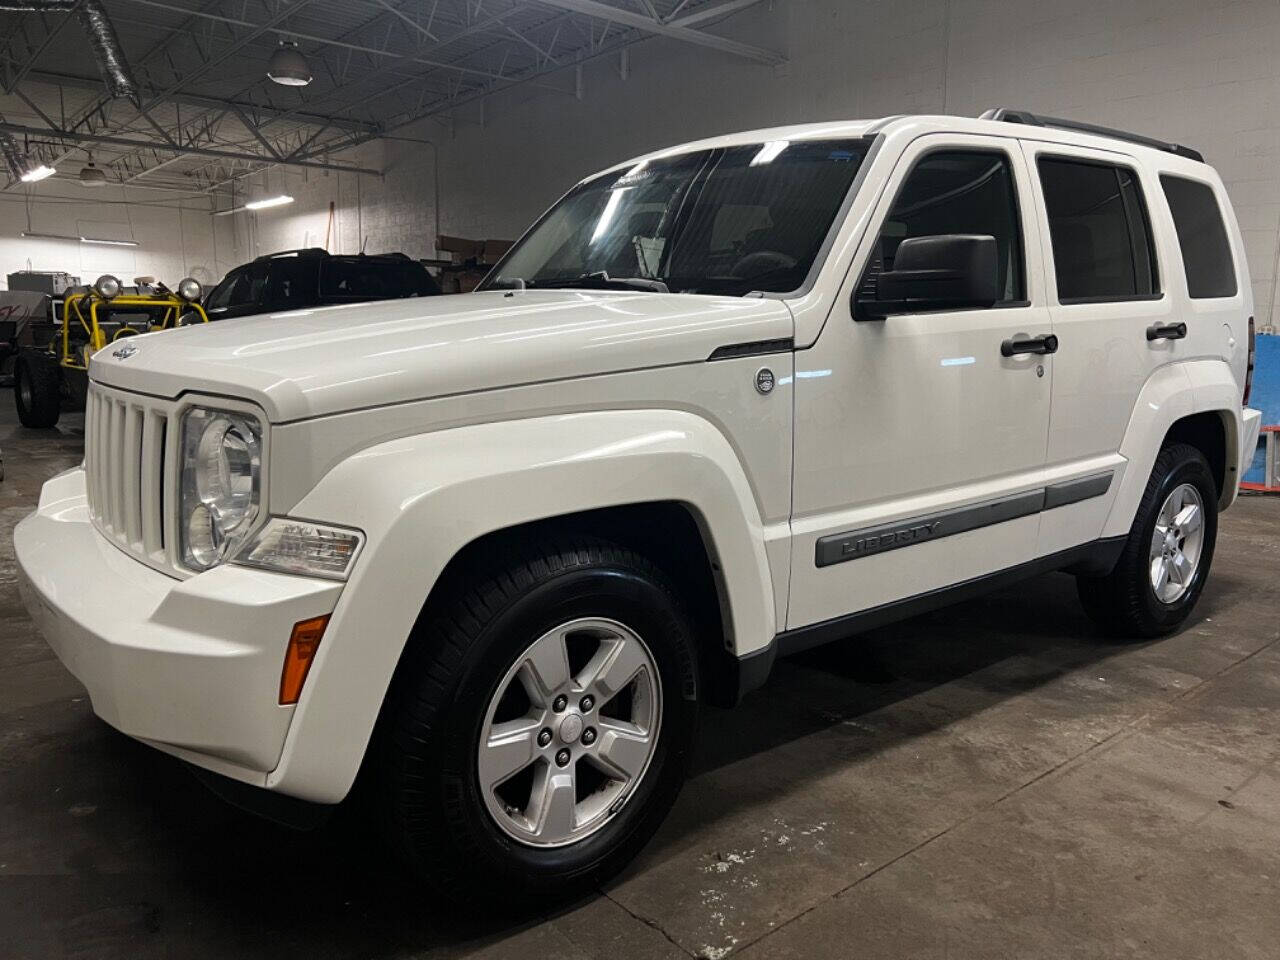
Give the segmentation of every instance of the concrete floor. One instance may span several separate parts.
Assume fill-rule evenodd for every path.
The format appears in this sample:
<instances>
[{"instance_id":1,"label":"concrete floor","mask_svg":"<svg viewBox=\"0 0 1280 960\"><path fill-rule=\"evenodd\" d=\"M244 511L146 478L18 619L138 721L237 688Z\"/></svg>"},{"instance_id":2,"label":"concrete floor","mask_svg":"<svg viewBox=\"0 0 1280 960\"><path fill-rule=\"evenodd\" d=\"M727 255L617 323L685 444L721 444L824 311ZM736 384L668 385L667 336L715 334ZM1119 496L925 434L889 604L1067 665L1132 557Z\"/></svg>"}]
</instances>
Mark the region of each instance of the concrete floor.
<instances>
[{"instance_id":1,"label":"concrete floor","mask_svg":"<svg viewBox=\"0 0 1280 960\"><path fill-rule=\"evenodd\" d=\"M10 529L33 505L42 479L81 458L76 417L57 432L24 432L0 396L0 438L8 473L0 495L0 957L309 957L661 958L665 957L942 958L1044 957L1275 958L1280 929L1280 500L1245 499L1223 519L1213 577L1193 623L1177 637L1122 647L1101 643L1077 606L1071 581L1061 574L782 663L770 684L733 712L708 712L696 774L661 833L629 870L600 895L548 918L501 915L466 917L436 903L383 858L348 814L313 834L294 833L239 813L206 793L180 764L123 737L95 718L82 690L48 651L21 608L15 589Z\"/></svg>"}]
</instances>

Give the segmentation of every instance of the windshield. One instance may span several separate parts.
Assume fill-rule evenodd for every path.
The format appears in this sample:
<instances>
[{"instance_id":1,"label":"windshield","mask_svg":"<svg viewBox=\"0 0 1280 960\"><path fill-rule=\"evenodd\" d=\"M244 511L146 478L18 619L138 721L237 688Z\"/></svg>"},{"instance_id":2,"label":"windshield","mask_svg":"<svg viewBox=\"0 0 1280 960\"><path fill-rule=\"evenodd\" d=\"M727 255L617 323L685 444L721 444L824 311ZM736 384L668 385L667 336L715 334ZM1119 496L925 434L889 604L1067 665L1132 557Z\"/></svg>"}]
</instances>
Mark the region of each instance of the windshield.
<instances>
[{"instance_id":1,"label":"windshield","mask_svg":"<svg viewBox=\"0 0 1280 960\"><path fill-rule=\"evenodd\" d=\"M613 287L739 296L754 292L788 292L801 287L845 198L866 150L861 140L818 141L780 141L695 152L640 163L624 171L609 173L580 184L560 201L516 247L482 288Z\"/></svg>"}]
</instances>

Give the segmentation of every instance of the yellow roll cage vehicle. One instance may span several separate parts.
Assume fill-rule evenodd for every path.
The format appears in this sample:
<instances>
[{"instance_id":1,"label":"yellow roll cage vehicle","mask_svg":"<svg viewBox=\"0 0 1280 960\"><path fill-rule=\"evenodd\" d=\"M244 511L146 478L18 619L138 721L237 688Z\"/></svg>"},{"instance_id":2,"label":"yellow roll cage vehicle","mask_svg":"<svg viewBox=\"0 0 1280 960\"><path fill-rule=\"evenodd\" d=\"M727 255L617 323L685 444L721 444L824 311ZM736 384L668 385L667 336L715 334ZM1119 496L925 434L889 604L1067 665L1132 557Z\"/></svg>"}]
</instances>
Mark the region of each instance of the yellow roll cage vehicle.
<instances>
[{"instance_id":1,"label":"yellow roll cage vehicle","mask_svg":"<svg viewBox=\"0 0 1280 960\"><path fill-rule=\"evenodd\" d=\"M191 278L182 279L175 292L150 277L138 277L134 289L125 289L116 277L104 274L92 286L69 289L59 301L53 301L52 334L46 343L33 342L21 348L14 366L15 400L20 421L25 427L46 428L55 426L64 410L75 411L84 409L87 391L89 359L93 353L127 337L208 322L208 317L199 302L202 292L199 282Z\"/></svg>"}]
</instances>

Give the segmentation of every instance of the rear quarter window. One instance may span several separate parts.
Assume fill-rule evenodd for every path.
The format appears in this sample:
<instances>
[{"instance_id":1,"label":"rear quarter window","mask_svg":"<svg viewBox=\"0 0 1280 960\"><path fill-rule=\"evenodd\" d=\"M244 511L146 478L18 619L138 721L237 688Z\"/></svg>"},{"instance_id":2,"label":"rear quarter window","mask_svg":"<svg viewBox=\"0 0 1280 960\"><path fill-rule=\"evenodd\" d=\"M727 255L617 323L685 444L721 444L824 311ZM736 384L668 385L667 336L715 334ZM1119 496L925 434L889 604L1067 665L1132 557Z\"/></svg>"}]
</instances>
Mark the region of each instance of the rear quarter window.
<instances>
[{"instance_id":1,"label":"rear quarter window","mask_svg":"<svg viewBox=\"0 0 1280 960\"><path fill-rule=\"evenodd\" d=\"M1234 263L1220 206L1213 188L1205 183L1162 173L1160 181L1171 211L1183 259L1189 295L1193 299L1234 297L1238 290Z\"/></svg>"}]
</instances>

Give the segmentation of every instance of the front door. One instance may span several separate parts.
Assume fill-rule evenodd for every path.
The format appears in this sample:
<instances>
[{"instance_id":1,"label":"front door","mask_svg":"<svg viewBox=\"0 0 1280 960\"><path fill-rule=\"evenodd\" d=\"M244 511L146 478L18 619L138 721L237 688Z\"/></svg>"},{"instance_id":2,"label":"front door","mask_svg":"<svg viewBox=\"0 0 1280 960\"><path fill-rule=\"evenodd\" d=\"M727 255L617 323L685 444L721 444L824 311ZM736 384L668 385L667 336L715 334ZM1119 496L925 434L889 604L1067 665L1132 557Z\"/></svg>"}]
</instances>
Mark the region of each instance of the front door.
<instances>
[{"instance_id":1,"label":"front door","mask_svg":"<svg viewBox=\"0 0 1280 960\"><path fill-rule=\"evenodd\" d=\"M1053 356L1045 351L1004 356L1004 342L1042 338L1051 333L1037 229L1025 161L1015 139L940 134L917 139L897 161L834 310L813 348L796 352L792 587L787 627L793 629L945 587L1030 560L1034 556L1048 428ZM947 234L995 237L1003 298L990 307L856 319L858 298L874 298L876 274L891 269L898 246L906 238Z\"/></svg>"}]
</instances>

